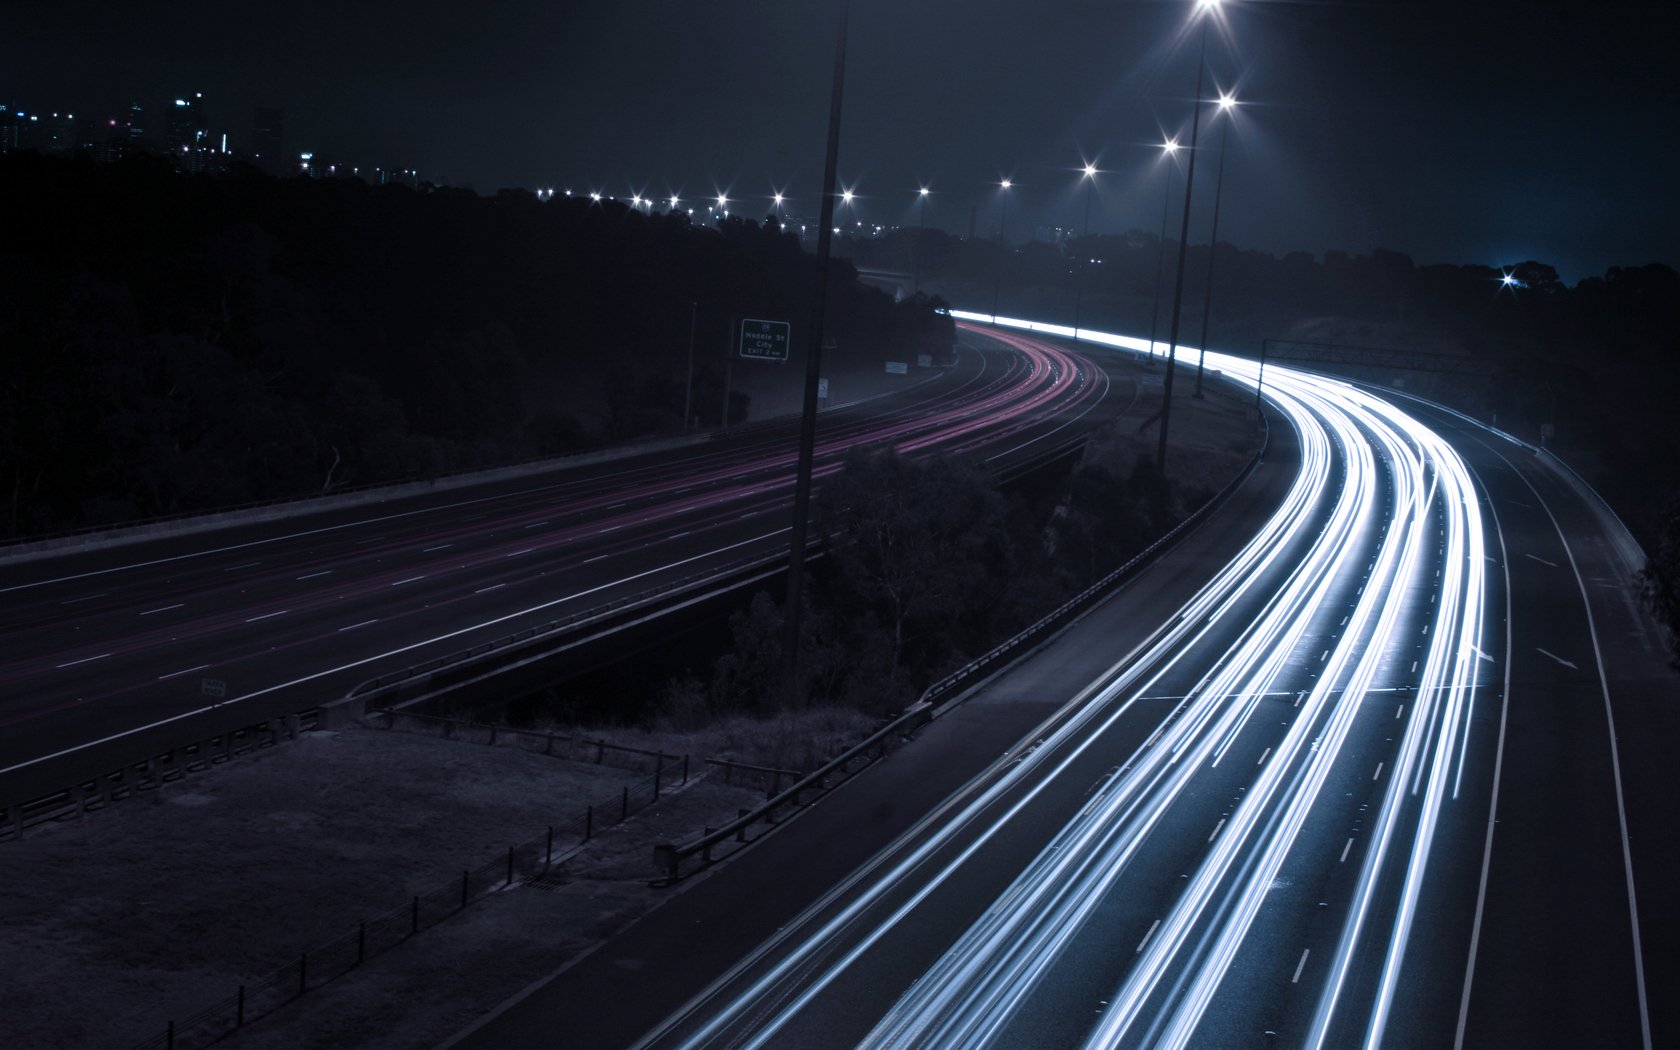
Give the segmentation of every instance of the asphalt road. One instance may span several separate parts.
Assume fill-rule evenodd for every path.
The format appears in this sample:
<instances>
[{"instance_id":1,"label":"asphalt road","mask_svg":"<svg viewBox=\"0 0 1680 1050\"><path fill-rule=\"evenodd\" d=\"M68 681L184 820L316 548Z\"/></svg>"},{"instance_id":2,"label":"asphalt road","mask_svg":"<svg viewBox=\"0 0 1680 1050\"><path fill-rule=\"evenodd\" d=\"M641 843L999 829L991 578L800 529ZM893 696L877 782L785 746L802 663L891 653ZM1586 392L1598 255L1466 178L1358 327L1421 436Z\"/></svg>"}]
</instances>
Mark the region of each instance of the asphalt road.
<instances>
[{"instance_id":1,"label":"asphalt road","mask_svg":"<svg viewBox=\"0 0 1680 1050\"><path fill-rule=\"evenodd\" d=\"M795 446L793 421L750 427L733 436L663 453L582 466L483 486L24 562L0 563L0 799L20 799L213 732L316 706L375 676L786 546ZM1127 405L1136 388L1131 379L1116 383L1088 358L1020 335L965 332L958 368L898 395L823 414L819 422L816 473L819 485L854 445L892 445L905 454L977 454L999 470L1040 457ZM224 682L227 693L214 704L201 693L204 679Z\"/></svg>"},{"instance_id":2,"label":"asphalt road","mask_svg":"<svg viewBox=\"0 0 1680 1050\"><path fill-rule=\"evenodd\" d=\"M1664 764L1676 741L1675 685L1657 634L1629 595L1638 552L1599 502L1542 455L1443 412L1408 402L1409 417L1370 394L1277 369L1266 375L1279 400L1269 461L1225 512L1108 603L933 725L914 743L714 873L700 877L656 913L449 1045L469 1046L944 1046L1647 1046L1672 1044L1674 859Z\"/></svg>"}]
</instances>

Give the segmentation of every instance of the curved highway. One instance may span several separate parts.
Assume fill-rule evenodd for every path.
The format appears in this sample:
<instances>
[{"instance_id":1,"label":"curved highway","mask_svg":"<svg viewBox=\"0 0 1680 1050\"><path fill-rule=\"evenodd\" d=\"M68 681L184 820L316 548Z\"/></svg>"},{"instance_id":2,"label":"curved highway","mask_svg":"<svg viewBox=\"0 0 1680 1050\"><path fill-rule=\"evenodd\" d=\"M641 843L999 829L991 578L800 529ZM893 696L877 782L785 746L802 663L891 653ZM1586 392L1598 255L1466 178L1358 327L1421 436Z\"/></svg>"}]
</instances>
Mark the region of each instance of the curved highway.
<instances>
[{"instance_id":1,"label":"curved highway","mask_svg":"<svg viewBox=\"0 0 1680 1050\"><path fill-rule=\"evenodd\" d=\"M538 1046L558 1031L597 1046L931 1046L1244 1047L1662 1045L1662 980L1673 978L1673 927L1649 920L1678 873L1664 842L1675 813L1659 784L1676 729L1660 640L1625 597L1634 548L1600 502L1523 446L1433 406L1393 401L1336 379L1268 367L1273 448L1229 510L1106 604L941 719L896 758L846 786L582 962L489 1018L450 1046ZM1253 388L1255 363L1209 353L1209 365ZM1639 718L1650 738L1617 734L1617 715ZM1135 351L1141 341L1081 334Z\"/></svg>"},{"instance_id":2,"label":"curved highway","mask_svg":"<svg viewBox=\"0 0 1680 1050\"><path fill-rule=\"evenodd\" d=\"M513 482L101 550L6 564L0 570L0 682L0 798L18 799L167 746L334 699L360 681L663 584L786 547L795 450L789 422L675 451L548 473ZM814 473L819 484L856 445L892 445L907 454L976 454L1001 470L1042 456L1115 411L1109 376L1084 355L1016 334L967 334L957 369L902 394L822 414ZM214 707L200 694L203 679L226 682L226 696ZM88 769L89 749L101 748L100 764Z\"/></svg>"}]
</instances>

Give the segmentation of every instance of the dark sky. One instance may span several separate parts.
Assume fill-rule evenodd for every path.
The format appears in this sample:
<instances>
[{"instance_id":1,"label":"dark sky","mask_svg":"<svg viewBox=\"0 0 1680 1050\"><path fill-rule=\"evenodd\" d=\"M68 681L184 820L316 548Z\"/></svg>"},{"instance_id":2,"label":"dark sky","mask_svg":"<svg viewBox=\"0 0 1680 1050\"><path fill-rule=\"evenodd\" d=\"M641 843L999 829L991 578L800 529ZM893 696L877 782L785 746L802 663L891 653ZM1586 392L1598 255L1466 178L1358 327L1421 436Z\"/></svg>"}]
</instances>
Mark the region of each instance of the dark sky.
<instances>
[{"instance_id":1,"label":"dark sky","mask_svg":"<svg viewBox=\"0 0 1680 1050\"><path fill-rule=\"evenodd\" d=\"M203 91L211 120L243 137L254 103L284 108L288 152L306 149L350 163L410 168L485 192L511 185L697 198L725 189L747 213L763 215L773 186L787 189L793 213L815 215L835 25L831 4L817 0L640 0L636 3L504 0L304 0L261 6L230 0L62 2L12 5L0 34L0 99L28 108L104 113L186 91ZM1674 84L1680 20L1669 3L1228 1L1208 53L1212 81L1240 92L1219 238L1265 251L1394 248L1425 262L1552 262L1569 282L1615 264L1680 263L1679 96ZM929 221L965 233L975 203L982 233L997 231L1000 174L1014 178L1007 219L1012 239L1036 225L1081 223L1080 158L1100 160L1094 229L1158 228L1164 176L1151 144L1166 130L1187 136L1196 57L1188 0L854 0L840 166L866 222L914 222L916 185L932 185ZM1210 148L1199 163L1192 240L1207 239L1215 156Z\"/></svg>"}]
</instances>

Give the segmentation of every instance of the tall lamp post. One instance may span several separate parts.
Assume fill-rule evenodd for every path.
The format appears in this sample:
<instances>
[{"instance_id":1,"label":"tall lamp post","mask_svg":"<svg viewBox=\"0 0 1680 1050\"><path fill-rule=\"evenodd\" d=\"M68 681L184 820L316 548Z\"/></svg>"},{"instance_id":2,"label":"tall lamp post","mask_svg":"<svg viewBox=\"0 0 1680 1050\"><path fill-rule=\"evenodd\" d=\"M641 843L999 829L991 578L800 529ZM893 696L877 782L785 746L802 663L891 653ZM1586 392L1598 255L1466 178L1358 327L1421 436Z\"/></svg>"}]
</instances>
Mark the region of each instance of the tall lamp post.
<instances>
[{"instance_id":1,"label":"tall lamp post","mask_svg":"<svg viewBox=\"0 0 1680 1050\"><path fill-rule=\"evenodd\" d=\"M1157 453L1157 467L1164 475L1174 380L1176 354L1181 316L1184 272L1192 202L1194 171L1196 162L1208 22L1221 0L1197 0L1197 9L1203 18L1201 29L1190 147L1190 159L1187 167L1185 197L1175 281L1175 289L1169 324L1169 348L1163 392L1163 403Z\"/></svg>"},{"instance_id":2,"label":"tall lamp post","mask_svg":"<svg viewBox=\"0 0 1680 1050\"><path fill-rule=\"evenodd\" d=\"M1199 344L1196 384L1193 397L1203 398L1203 377L1206 345L1208 338L1214 270L1222 193L1222 185L1229 131L1233 121L1229 113L1236 103L1234 96L1228 93L1221 93L1218 103L1218 113L1227 114L1227 119L1221 133L1216 181L1216 188L1205 293L1203 322Z\"/></svg>"},{"instance_id":3,"label":"tall lamp post","mask_svg":"<svg viewBox=\"0 0 1680 1050\"><path fill-rule=\"evenodd\" d=\"M1005 178L1000 181L999 186L1002 193L1002 206L998 238L999 255L994 282L994 295L991 314L994 327L997 322L997 313L1004 260L1004 241L1007 217L1008 192L1012 187L1012 180Z\"/></svg>"},{"instance_id":4,"label":"tall lamp post","mask_svg":"<svg viewBox=\"0 0 1680 1050\"><path fill-rule=\"evenodd\" d=\"M1150 366L1153 367L1158 330L1158 316L1164 264L1166 228L1170 212L1170 193L1173 182L1173 167L1168 164L1163 200L1163 213L1160 232L1158 239L1158 253L1151 321L1149 348ZM1162 143L1161 147L1169 161L1175 157L1179 147L1176 139L1167 139Z\"/></svg>"},{"instance_id":5,"label":"tall lamp post","mask_svg":"<svg viewBox=\"0 0 1680 1050\"><path fill-rule=\"evenodd\" d=\"M922 185L918 192L920 207L920 213L919 224L913 263L914 274L913 285L913 293L919 293L919 278L922 255L924 248L927 203L930 192L928 187Z\"/></svg>"},{"instance_id":6,"label":"tall lamp post","mask_svg":"<svg viewBox=\"0 0 1680 1050\"><path fill-rule=\"evenodd\" d=\"M1086 162L1082 170L1082 178L1085 182L1085 204L1081 240L1086 241L1089 235L1089 224L1092 193L1098 171L1094 164ZM1082 283L1080 279L1080 268L1076 267L1074 274L1076 293L1073 330L1073 337L1076 342L1079 338L1080 324L1080 311L1082 303Z\"/></svg>"}]
</instances>

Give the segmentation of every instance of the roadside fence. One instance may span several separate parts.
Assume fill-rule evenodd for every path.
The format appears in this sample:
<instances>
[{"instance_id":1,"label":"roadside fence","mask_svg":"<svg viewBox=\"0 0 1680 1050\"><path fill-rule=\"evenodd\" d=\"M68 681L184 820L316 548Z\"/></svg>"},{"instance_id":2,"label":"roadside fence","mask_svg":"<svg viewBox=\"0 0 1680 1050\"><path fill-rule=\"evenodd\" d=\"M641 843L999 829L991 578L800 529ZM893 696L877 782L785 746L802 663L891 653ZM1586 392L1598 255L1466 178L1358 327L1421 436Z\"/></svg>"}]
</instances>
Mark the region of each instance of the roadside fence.
<instances>
[{"instance_id":1,"label":"roadside fence","mask_svg":"<svg viewBox=\"0 0 1680 1050\"><path fill-rule=\"evenodd\" d=\"M369 714L366 720L383 728L411 732L422 732L448 739L491 746L500 746L572 760L635 770L655 769L656 779L677 757L660 751L633 747L600 740L534 729L527 729L401 710L383 709ZM686 781L687 759L684 755L684 777Z\"/></svg>"},{"instance_id":2,"label":"roadside fence","mask_svg":"<svg viewBox=\"0 0 1680 1050\"><path fill-rule=\"evenodd\" d=\"M209 1046L259 1018L352 971L375 956L396 947L481 900L519 883L537 884L557 878L562 863L600 832L659 801L662 791L688 783L689 756L659 756L653 777L623 787L617 796L600 800L572 817L507 848L506 853L437 884L384 913L361 922L334 940L299 954L297 958L259 978L238 985L233 993L190 1014L168 1020L162 1030L134 1045L133 1050L181 1050Z\"/></svg>"}]
</instances>

